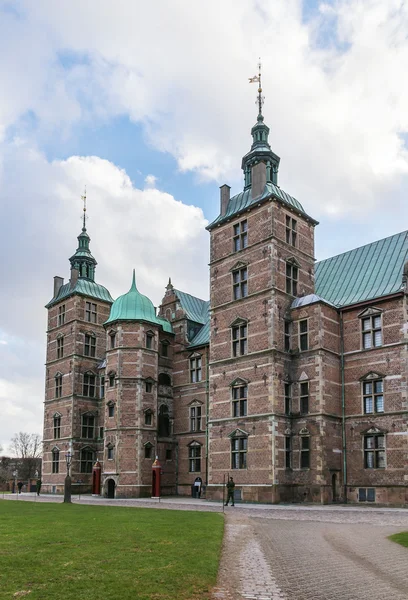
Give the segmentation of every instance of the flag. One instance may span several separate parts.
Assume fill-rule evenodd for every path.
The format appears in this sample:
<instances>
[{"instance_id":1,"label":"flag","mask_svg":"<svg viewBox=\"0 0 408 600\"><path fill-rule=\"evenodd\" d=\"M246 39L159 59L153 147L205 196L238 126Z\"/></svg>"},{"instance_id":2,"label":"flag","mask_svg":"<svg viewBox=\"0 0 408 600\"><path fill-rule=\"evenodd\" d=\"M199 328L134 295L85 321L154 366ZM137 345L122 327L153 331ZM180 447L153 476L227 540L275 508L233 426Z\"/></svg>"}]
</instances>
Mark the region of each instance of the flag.
<instances>
[{"instance_id":1,"label":"flag","mask_svg":"<svg viewBox=\"0 0 408 600\"><path fill-rule=\"evenodd\" d=\"M256 76L249 78L249 83L259 82L260 80L259 76L254 75Z\"/></svg>"}]
</instances>

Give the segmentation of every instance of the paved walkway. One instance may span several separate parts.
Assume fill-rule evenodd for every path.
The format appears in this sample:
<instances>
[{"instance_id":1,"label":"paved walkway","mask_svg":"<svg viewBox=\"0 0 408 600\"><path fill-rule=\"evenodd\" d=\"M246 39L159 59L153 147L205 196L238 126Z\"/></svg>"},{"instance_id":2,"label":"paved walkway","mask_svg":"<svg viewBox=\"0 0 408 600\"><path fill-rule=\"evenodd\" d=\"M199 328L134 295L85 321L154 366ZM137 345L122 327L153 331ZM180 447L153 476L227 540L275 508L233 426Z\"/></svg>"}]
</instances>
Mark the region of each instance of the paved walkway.
<instances>
[{"instance_id":1,"label":"paved walkway","mask_svg":"<svg viewBox=\"0 0 408 600\"><path fill-rule=\"evenodd\" d=\"M408 530L408 509L399 509L351 506L283 505L253 505L243 504L225 508L226 524L222 555L217 583L212 600L408 600L408 549L389 541L387 537L393 533ZM188 498L164 498L159 501L150 499L112 500L88 496L72 496L75 503L137 507L142 506L164 509L222 511L223 507L220 503ZM19 495L5 495L4 499L21 501L62 502L62 496L37 496L27 493Z\"/></svg>"}]
</instances>

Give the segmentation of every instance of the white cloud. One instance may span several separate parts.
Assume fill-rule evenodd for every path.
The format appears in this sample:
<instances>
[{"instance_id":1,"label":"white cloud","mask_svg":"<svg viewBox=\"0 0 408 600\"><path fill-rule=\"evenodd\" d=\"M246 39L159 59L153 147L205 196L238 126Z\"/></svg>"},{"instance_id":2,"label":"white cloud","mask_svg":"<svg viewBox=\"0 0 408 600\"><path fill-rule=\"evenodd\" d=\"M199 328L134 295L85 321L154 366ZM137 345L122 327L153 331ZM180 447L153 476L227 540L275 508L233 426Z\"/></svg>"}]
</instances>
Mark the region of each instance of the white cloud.
<instances>
[{"instance_id":1,"label":"white cloud","mask_svg":"<svg viewBox=\"0 0 408 600\"><path fill-rule=\"evenodd\" d=\"M146 187L155 187L157 181L157 177L151 174L148 174L145 178L144 182L145 180Z\"/></svg>"}]
</instances>

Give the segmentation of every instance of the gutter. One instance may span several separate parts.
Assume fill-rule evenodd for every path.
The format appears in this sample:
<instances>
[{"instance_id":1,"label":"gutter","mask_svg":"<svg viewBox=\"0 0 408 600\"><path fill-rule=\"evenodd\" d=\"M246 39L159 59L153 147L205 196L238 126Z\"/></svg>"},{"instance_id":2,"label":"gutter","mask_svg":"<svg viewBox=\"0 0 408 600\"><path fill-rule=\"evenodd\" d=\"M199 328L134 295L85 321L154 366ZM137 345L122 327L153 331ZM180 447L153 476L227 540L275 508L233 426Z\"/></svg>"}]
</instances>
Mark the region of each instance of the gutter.
<instances>
[{"instance_id":1,"label":"gutter","mask_svg":"<svg viewBox=\"0 0 408 600\"><path fill-rule=\"evenodd\" d=\"M205 485L208 486L208 465L209 443L209 345L207 345L206 350L206 448L205 471Z\"/></svg>"},{"instance_id":2,"label":"gutter","mask_svg":"<svg viewBox=\"0 0 408 600\"><path fill-rule=\"evenodd\" d=\"M340 318L340 349L341 371L341 395L342 417L342 445L343 467L343 488L344 503L347 503L347 454L346 456L347 448L346 442L345 413L345 382L344 359L344 337L343 318L343 314L341 310L339 314Z\"/></svg>"}]
</instances>

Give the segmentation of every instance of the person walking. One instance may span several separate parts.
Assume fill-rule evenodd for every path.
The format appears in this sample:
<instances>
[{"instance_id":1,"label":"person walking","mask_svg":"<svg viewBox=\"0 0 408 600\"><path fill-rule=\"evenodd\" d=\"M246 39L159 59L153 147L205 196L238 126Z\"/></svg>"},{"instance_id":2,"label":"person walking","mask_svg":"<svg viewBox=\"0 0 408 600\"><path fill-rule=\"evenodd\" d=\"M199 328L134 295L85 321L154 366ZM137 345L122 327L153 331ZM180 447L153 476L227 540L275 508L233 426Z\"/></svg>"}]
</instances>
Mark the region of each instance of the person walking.
<instances>
[{"instance_id":1,"label":"person walking","mask_svg":"<svg viewBox=\"0 0 408 600\"><path fill-rule=\"evenodd\" d=\"M23 482L19 481L17 484L18 492L20 495L23 487Z\"/></svg>"},{"instance_id":2,"label":"person walking","mask_svg":"<svg viewBox=\"0 0 408 600\"><path fill-rule=\"evenodd\" d=\"M42 485L42 481L41 479L37 479L36 484L36 486L37 496L41 495L40 494L41 487Z\"/></svg>"},{"instance_id":3,"label":"person walking","mask_svg":"<svg viewBox=\"0 0 408 600\"><path fill-rule=\"evenodd\" d=\"M235 483L232 477L230 477L226 485L227 489L227 499L225 505L225 506L229 506L228 505L229 500L231 500L231 506L234 506L234 495Z\"/></svg>"}]
</instances>

